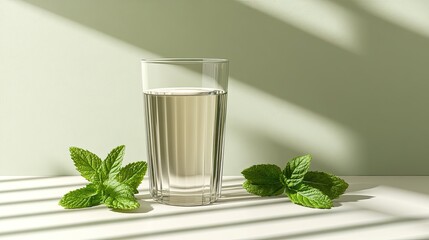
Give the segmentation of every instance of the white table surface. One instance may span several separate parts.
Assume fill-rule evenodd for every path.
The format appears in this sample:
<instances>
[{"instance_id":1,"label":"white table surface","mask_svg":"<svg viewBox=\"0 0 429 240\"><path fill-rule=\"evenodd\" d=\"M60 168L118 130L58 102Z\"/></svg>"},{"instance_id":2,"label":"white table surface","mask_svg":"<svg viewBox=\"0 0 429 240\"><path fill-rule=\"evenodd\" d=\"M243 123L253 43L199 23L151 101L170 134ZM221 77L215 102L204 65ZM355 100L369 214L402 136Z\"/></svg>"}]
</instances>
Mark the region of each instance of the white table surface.
<instances>
[{"instance_id":1,"label":"white table surface","mask_svg":"<svg viewBox=\"0 0 429 240\"><path fill-rule=\"evenodd\" d=\"M418 240L429 239L429 177L344 177L350 184L348 192L335 202L335 207L329 210L310 209L292 204L286 197L271 197L263 198L247 194L241 187L242 177L224 177L222 197L217 203L208 206L196 207L178 207L163 205L152 201L148 193L148 184L146 179L139 188L140 192L137 196L141 202L141 208L133 213L122 213L112 211L103 206L77 210L65 210L57 204L61 196L70 190L83 186L86 182L82 177L74 176L62 177L0 177L0 239L26 239L30 240L41 239L47 240L52 239L187 239L324 239L334 240L367 239L401 239Z\"/></svg>"}]
</instances>

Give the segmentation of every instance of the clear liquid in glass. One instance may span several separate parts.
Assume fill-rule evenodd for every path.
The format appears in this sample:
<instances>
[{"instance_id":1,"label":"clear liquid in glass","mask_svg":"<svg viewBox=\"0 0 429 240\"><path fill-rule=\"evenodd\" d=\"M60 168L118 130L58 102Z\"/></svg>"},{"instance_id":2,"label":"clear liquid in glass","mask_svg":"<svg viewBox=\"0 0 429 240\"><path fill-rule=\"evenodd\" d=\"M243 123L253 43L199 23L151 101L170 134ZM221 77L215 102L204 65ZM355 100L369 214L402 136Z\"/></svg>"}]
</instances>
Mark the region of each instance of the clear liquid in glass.
<instances>
[{"instance_id":1,"label":"clear liquid in glass","mask_svg":"<svg viewBox=\"0 0 429 240\"><path fill-rule=\"evenodd\" d=\"M152 196L155 200L166 204L183 206L204 205L214 202L220 196L222 172L224 137L224 130L226 110L227 93L222 90L206 88L161 88L144 91L144 101L146 113L146 123L148 134L148 152L149 172Z\"/></svg>"}]
</instances>

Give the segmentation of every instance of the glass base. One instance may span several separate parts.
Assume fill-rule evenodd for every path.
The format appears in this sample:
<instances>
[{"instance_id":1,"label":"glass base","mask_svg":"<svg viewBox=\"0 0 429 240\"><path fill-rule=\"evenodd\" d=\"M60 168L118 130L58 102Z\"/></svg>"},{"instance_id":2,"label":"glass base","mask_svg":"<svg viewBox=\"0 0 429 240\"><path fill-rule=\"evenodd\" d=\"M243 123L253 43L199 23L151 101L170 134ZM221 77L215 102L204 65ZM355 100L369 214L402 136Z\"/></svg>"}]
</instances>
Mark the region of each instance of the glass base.
<instances>
[{"instance_id":1,"label":"glass base","mask_svg":"<svg viewBox=\"0 0 429 240\"><path fill-rule=\"evenodd\" d=\"M213 194L213 195L189 194L184 195L176 194L161 194L151 193L153 199L157 202L168 205L179 206L199 206L208 205L217 201L218 197L217 195Z\"/></svg>"}]
</instances>

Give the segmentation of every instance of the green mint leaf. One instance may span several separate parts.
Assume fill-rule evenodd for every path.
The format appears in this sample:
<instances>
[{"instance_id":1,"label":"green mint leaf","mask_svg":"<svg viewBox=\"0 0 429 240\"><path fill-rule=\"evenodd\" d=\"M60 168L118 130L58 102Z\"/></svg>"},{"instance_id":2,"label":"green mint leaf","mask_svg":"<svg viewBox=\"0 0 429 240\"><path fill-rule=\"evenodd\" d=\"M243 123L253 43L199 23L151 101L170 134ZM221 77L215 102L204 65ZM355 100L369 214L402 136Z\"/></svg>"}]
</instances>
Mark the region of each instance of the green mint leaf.
<instances>
[{"instance_id":1,"label":"green mint leaf","mask_svg":"<svg viewBox=\"0 0 429 240\"><path fill-rule=\"evenodd\" d=\"M261 196L273 196L281 194L284 190L284 186L280 180L282 173L281 168L277 166L272 164L262 164L260 165L255 165L246 169L241 172L247 180L243 184L243 188L247 190L250 193Z\"/></svg>"},{"instance_id":2,"label":"green mint leaf","mask_svg":"<svg viewBox=\"0 0 429 240\"><path fill-rule=\"evenodd\" d=\"M348 184L342 179L334 175L327 173L314 171L310 171L305 174L303 181L306 185L319 189L323 194L327 195L330 199L334 199L338 198L342 194L343 194L348 187Z\"/></svg>"},{"instance_id":3,"label":"green mint leaf","mask_svg":"<svg viewBox=\"0 0 429 240\"><path fill-rule=\"evenodd\" d=\"M94 184L88 184L86 187L71 191L63 196L59 202L60 203L58 204L67 209L71 209L80 208L90 207L98 205L101 203L101 198L99 194L98 196L98 191Z\"/></svg>"},{"instance_id":4,"label":"green mint leaf","mask_svg":"<svg viewBox=\"0 0 429 240\"><path fill-rule=\"evenodd\" d=\"M135 198L133 192L134 189L128 185L120 182L115 179L110 179L105 182L104 197L103 203L107 206L114 209L127 210L131 210L139 208L140 206L139 202Z\"/></svg>"},{"instance_id":5,"label":"green mint leaf","mask_svg":"<svg viewBox=\"0 0 429 240\"><path fill-rule=\"evenodd\" d=\"M143 162L139 161L141 162L135 162L131 163L120 169L119 173L117 174L116 178L119 182L124 183L130 186L134 191L134 193L138 193L137 189L138 187L141 183L146 173L147 169L147 162Z\"/></svg>"},{"instance_id":6,"label":"green mint leaf","mask_svg":"<svg viewBox=\"0 0 429 240\"><path fill-rule=\"evenodd\" d=\"M83 188L72 191L64 195L58 204L66 208L81 208L94 206L103 203L110 208L124 210L132 210L140 207L140 204L134 196L134 193L138 193L137 188L142 181L147 170L147 166L146 162L137 162L129 164L121 169L125 147L122 145L113 149L108 155L104 161L94 154L86 150L75 147L70 148L71 157L75 164L77 170L88 180L92 182Z\"/></svg>"},{"instance_id":7,"label":"green mint leaf","mask_svg":"<svg viewBox=\"0 0 429 240\"><path fill-rule=\"evenodd\" d=\"M241 172L246 179L251 183L254 184L263 185L276 184L280 183L280 176L282 172L280 168L280 167L277 166L272 164L263 164L259 165L255 165L246 169Z\"/></svg>"},{"instance_id":8,"label":"green mint leaf","mask_svg":"<svg viewBox=\"0 0 429 240\"><path fill-rule=\"evenodd\" d=\"M281 183L273 184L262 184L264 185L253 184L248 180L243 183L243 187L247 192L260 196L276 196L282 194L284 191L284 187Z\"/></svg>"},{"instance_id":9,"label":"green mint leaf","mask_svg":"<svg viewBox=\"0 0 429 240\"><path fill-rule=\"evenodd\" d=\"M316 188L314 188L303 183L302 183L295 189L288 189L286 192L288 196L293 203L301 205L307 207L324 209L328 209L332 207L332 201L328 196L323 194L321 191Z\"/></svg>"},{"instance_id":10,"label":"green mint leaf","mask_svg":"<svg viewBox=\"0 0 429 240\"><path fill-rule=\"evenodd\" d=\"M102 162L102 160L96 155L87 150L75 147L70 147L69 151L70 151L71 158L73 161L76 168L81 174L84 178L91 182L96 179L97 170L100 166Z\"/></svg>"},{"instance_id":11,"label":"green mint leaf","mask_svg":"<svg viewBox=\"0 0 429 240\"><path fill-rule=\"evenodd\" d=\"M102 162L98 171L99 172L98 177L101 183L111 178L113 178L119 173L121 166L125 149L125 145L122 145L115 148L111 151L103 162Z\"/></svg>"},{"instance_id":12,"label":"green mint leaf","mask_svg":"<svg viewBox=\"0 0 429 240\"><path fill-rule=\"evenodd\" d=\"M302 181L310 166L311 159L311 155L306 155L302 156L296 157L289 161L286 166L283 172L286 178L286 183L288 187L293 187L299 185Z\"/></svg>"}]
</instances>

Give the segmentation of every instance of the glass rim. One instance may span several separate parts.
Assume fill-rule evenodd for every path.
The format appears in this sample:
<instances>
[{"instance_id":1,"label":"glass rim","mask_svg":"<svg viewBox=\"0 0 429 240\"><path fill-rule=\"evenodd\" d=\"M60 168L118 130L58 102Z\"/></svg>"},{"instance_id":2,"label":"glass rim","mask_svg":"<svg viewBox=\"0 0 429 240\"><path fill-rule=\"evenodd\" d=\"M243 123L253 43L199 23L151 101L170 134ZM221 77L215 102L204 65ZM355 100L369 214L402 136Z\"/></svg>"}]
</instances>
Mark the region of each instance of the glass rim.
<instances>
[{"instance_id":1,"label":"glass rim","mask_svg":"<svg viewBox=\"0 0 429 240\"><path fill-rule=\"evenodd\" d=\"M140 62L149 63L178 63L176 64L185 63L228 63L229 61L228 59L218 58L144 58L140 60L142 61Z\"/></svg>"}]
</instances>

